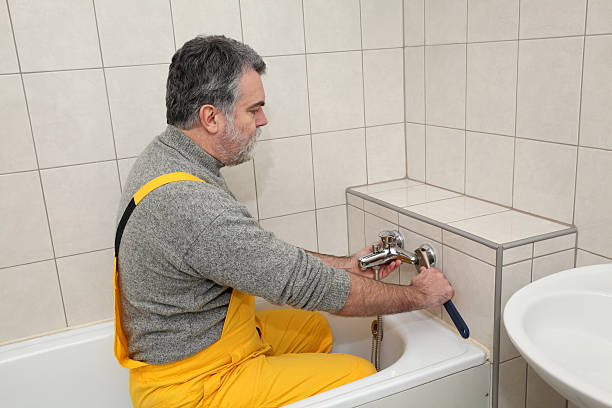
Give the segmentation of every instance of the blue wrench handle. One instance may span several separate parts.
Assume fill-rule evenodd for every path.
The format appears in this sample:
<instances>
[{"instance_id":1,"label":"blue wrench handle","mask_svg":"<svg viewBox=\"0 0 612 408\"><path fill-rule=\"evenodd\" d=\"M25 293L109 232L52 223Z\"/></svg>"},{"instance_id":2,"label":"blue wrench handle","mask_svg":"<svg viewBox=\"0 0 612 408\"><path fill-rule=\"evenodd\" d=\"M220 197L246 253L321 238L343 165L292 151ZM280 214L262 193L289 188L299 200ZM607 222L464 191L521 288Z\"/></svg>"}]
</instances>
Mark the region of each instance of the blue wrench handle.
<instances>
[{"instance_id":1,"label":"blue wrench handle","mask_svg":"<svg viewBox=\"0 0 612 408\"><path fill-rule=\"evenodd\" d=\"M469 329L458 311L451 300L450 300L443 304L447 312L451 318L458 331L463 338L469 338Z\"/></svg>"}]
</instances>

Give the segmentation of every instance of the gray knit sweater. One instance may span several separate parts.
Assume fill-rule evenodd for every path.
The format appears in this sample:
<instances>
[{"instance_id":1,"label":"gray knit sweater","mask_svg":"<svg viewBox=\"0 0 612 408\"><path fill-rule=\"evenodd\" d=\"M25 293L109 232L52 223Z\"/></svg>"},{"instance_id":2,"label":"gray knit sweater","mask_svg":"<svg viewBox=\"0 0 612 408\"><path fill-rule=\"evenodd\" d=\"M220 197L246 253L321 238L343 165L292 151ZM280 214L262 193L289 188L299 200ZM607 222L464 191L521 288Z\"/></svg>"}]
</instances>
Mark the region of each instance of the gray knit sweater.
<instances>
[{"instance_id":1,"label":"gray knit sweater","mask_svg":"<svg viewBox=\"0 0 612 408\"><path fill-rule=\"evenodd\" d=\"M229 190L219 171L223 164L205 152L173 125L152 141L135 163L125 185L119 209L118 219L136 191L147 182L158 176L172 172L187 172L207 182L183 181L170 183L154 190L138 204L127 224L121 242L119 256L119 283L121 290L122 322L128 341L129 358L153 364L171 362L193 355L215 342L220 337L233 288L262 297L276 304L286 304L308 310L338 311L344 306L350 287L348 272L329 267L317 258L261 229L246 207L238 202Z\"/></svg>"}]
</instances>

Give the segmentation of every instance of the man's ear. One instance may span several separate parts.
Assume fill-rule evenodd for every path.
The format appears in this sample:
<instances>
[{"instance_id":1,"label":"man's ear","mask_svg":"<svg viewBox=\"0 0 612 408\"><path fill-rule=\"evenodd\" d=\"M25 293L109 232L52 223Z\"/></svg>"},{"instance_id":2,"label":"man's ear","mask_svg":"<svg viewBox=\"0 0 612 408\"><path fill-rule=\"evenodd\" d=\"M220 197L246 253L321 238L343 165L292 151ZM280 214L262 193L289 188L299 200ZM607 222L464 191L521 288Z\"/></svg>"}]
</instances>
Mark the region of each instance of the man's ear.
<instances>
[{"instance_id":1,"label":"man's ear","mask_svg":"<svg viewBox=\"0 0 612 408\"><path fill-rule=\"evenodd\" d=\"M204 105L200 107L199 116L201 124L208 134L216 134L221 131L224 123L224 117L222 113L216 108L212 105Z\"/></svg>"}]
</instances>

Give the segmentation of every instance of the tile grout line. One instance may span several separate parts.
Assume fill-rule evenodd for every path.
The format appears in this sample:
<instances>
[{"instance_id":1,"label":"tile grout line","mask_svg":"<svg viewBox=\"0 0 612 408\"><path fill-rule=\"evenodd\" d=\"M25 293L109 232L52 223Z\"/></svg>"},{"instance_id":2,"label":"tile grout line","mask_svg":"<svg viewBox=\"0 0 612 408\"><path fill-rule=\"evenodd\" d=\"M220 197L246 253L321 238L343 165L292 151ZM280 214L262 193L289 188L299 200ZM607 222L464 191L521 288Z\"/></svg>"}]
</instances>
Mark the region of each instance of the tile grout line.
<instances>
[{"instance_id":1,"label":"tile grout line","mask_svg":"<svg viewBox=\"0 0 612 408\"><path fill-rule=\"evenodd\" d=\"M403 97L402 101L403 111L403 122L404 144L405 168L405 178L409 177L408 166L408 146L406 124L406 57L406 52L405 29L405 3L406 2L402 1L402 37L401 41L402 45L402 91Z\"/></svg>"},{"instance_id":2,"label":"tile grout line","mask_svg":"<svg viewBox=\"0 0 612 408\"><path fill-rule=\"evenodd\" d=\"M361 0L359 0L359 17L360 29L361 63L362 85L362 91L363 113L364 136L365 152L365 159L366 181L368 184L370 181L370 177L368 165L368 142L367 144L368 136L366 118L366 108L365 85L364 56L363 41L363 35L362 12L362 7Z\"/></svg>"},{"instance_id":3,"label":"tile grout line","mask_svg":"<svg viewBox=\"0 0 612 408\"><path fill-rule=\"evenodd\" d=\"M426 49L426 38L425 40L426 32L426 0L423 0L423 89L424 93L423 97L424 121L424 156L425 160L424 167L424 178L423 182L427 184L427 165L428 161L427 148L427 82L427 75L426 68L427 70L426 57L427 56Z\"/></svg>"},{"instance_id":4,"label":"tile grout line","mask_svg":"<svg viewBox=\"0 0 612 408\"><path fill-rule=\"evenodd\" d=\"M13 24L8 0L6 0L7 12L11 29L19 71L24 99L33 146L36 161L40 190L43 201L47 223L49 241L51 245L52 252L60 298L61 299L65 325L68 327L68 323L65 303L64 301L58 267L57 267L55 243L54 244L46 195L45 193L40 166L38 150L36 144L32 122L30 109L24 80L22 70L21 61L19 56L19 52L16 41L16 37Z\"/></svg>"},{"instance_id":5,"label":"tile grout line","mask_svg":"<svg viewBox=\"0 0 612 408\"><path fill-rule=\"evenodd\" d=\"M466 27L465 38L466 42L465 45L465 80L464 87L465 85L464 100L464 127L463 131L464 141L464 179L463 192L465 195L467 183L467 116L468 90L468 34L469 12L469 0L466 0Z\"/></svg>"},{"instance_id":6,"label":"tile grout line","mask_svg":"<svg viewBox=\"0 0 612 408\"><path fill-rule=\"evenodd\" d=\"M511 202L511 206L514 207L515 201L515 177L516 173L517 159L516 150L518 137L517 135L518 113L518 96L519 88L520 46L520 40L518 40L520 36L520 5L521 1L519 0L518 5L518 15L517 34L517 49L516 53L517 58L516 67L516 79L515 102L515 110L513 150L513 164L512 185Z\"/></svg>"},{"instance_id":7,"label":"tile grout line","mask_svg":"<svg viewBox=\"0 0 612 408\"><path fill-rule=\"evenodd\" d=\"M243 22L242 11L241 0L238 0L239 17L240 21L241 35L241 41L244 42L244 33Z\"/></svg>"},{"instance_id":8,"label":"tile grout line","mask_svg":"<svg viewBox=\"0 0 612 408\"><path fill-rule=\"evenodd\" d=\"M173 12L172 4L172 0L168 0L170 13L170 18L172 30L173 37L174 51L175 53L177 49L176 39L175 28Z\"/></svg>"}]
</instances>

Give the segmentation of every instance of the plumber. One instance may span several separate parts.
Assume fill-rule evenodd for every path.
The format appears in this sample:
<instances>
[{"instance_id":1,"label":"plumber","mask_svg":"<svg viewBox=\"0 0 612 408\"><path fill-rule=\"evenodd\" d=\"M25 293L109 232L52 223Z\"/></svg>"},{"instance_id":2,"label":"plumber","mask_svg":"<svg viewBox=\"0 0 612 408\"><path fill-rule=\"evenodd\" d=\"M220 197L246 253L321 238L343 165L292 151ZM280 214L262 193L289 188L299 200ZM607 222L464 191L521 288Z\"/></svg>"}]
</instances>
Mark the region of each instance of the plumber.
<instances>
[{"instance_id":1,"label":"plumber","mask_svg":"<svg viewBox=\"0 0 612 408\"><path fill-rule=\"evenodd\" d=\"M439 270L423 268L408 287L373 281L372 270L361 272L356 260L372 250L370 246L347 258L309 252L285 242L259 227L258 222L229 190L220 172L221 167L238 165L250 159L257 136L268 121L264 113L265 96L261 78L267 65L251 47L223 36L207 36L190 40L173 55L167 81L167 128L148 145L134 165L124 187L115 242L115 355L121 365L130 369L130 392L134 407L278 407L375 373L373 366L363 358L331 352L332 338L328 323L319 310L346 316L367 316L402 312L438 306L450 299L454 291ZM254 312L254 296L260 296L273 303L294 307ZM382 278L400 265L398 260L381 268Z\"/></svg>"}]
</instances>

